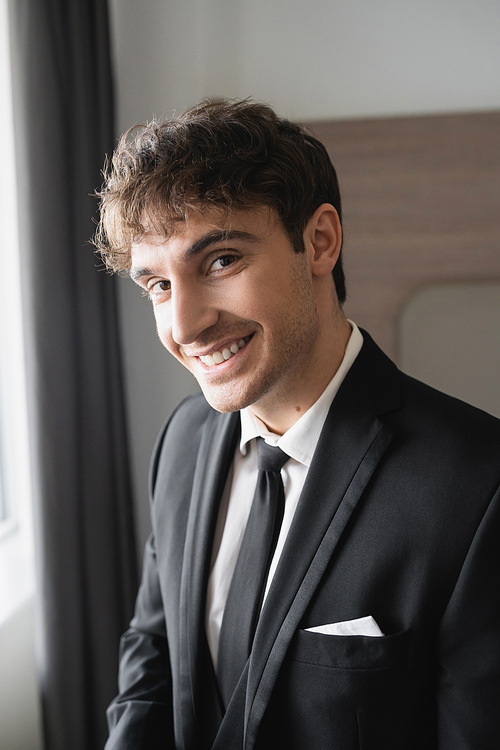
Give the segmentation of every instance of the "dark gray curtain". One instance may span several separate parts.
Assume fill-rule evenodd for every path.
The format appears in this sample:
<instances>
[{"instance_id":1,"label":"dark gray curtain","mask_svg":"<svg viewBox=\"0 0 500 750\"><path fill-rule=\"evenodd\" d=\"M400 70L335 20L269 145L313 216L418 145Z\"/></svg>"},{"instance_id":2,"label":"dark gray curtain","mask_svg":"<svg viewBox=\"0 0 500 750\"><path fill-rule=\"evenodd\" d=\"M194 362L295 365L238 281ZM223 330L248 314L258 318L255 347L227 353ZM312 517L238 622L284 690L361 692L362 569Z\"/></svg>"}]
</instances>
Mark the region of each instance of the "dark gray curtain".
<instances>
[{"instance_id":1,"label":"dark gray curtain","mask_svg":"<svg viewBox=\"0 0 500 750\"><path fill-rule=\"evenodd\" d=\"M27 320L29 394L33 451L40 624L39 655L46 750L99 750L106 739L104 709L116 691L118 639L131 614L137 584L116 306L115 280L102 271L88 241L93 232L96 202L91 195L100 182L104 155L113 148L113 97L110 62L106 0L10 0L20 192L23 286Z\"/></svg>"}]
</instances>

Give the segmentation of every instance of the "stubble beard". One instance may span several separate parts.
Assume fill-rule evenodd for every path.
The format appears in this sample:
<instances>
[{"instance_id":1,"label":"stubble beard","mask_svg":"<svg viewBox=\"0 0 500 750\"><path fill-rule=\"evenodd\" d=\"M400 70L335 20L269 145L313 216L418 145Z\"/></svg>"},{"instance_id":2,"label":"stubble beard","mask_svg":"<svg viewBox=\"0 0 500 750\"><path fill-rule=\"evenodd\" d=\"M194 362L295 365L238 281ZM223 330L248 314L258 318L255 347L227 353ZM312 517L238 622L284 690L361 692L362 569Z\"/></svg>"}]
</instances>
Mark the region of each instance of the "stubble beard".
<instances>
[{"instance_id":1,"label":"stubble beard","mask_svg":"<svg viewBox=\"0 0 500 750\"><path fill-rule=\"evenodd\" d=\"M208 403L218 412L234 412L253 405L266 402L274 408L283 407L292 401L299 390L304 387L304 376L310 363L320 326L315 298L302 261L303 256L299 256L297 265L293 275L293 283L290 296L295 294L302 302L301 306L294 307L294 315L291 319L289 309L282 309L274 327L274 334L268 345L275 353L261 371L258 367L246 377L234 378L230 375L214 386L204 388L202 381L200 386ZM266 359L266 353L261 351L256 356L260 354Z\"/></svg>"}]
</instances>

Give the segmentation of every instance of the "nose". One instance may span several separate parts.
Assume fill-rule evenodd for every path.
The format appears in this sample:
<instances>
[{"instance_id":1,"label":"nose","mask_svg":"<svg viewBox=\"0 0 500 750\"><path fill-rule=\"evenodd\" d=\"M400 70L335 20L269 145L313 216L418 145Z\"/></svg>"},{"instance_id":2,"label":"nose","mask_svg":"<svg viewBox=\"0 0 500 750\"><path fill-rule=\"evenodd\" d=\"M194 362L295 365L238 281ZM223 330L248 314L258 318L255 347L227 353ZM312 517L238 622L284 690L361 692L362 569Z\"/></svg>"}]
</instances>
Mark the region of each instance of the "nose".
<instances>
[{"instance_id":1,"label":"nose","mask_svg":"<svg viewBox=\"0 0 500 750\"><path fill-rule=\"evenodd\" d=\"M218 317L218 312L208 297L198 286L195 290L188 285L179 285L173 290L170 302L171 308L171 336L178 345L188 345L197 341L201 333L217 323Z\"/></svg>"}]
</instances>

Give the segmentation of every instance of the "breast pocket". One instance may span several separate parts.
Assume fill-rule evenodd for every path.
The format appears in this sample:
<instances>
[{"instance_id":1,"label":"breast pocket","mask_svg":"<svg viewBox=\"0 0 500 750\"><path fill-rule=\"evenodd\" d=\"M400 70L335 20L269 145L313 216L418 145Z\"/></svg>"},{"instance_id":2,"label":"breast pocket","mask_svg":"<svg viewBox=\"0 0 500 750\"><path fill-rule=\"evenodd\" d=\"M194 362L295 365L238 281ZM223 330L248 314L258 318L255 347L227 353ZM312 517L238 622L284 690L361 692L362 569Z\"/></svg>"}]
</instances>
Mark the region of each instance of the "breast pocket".
<instances>
[{"instance_id":1,"label":"breast pocket","mask_svg":"<svg viewBox=\"0 0 500 750\"><path fill-rule=\"evenodd\" d=\"M412 703L408 687L410 630L380 637L331 635L300 630L294 636L275 687L271 718L281 729L284 741L281 745L289 750L301 750L305 747L375 750L399 750L414 747L408 732L408 716Z\"/></svg>"},{"instance_id":2,"label":"breast pocket","mask_svg":"<svg viewBox=\"0 0 500 750\"><path fill-rule=\"evenodd\" d=\"M410 634L409 630L390 635L376 637L356 635L349 636L335 635L328 635L303 630L299 630L293 640L289 653L289 658L293 661L337 669L380 669L389 668L405 662L407 658Z\"/></svg>"}]
</instances>

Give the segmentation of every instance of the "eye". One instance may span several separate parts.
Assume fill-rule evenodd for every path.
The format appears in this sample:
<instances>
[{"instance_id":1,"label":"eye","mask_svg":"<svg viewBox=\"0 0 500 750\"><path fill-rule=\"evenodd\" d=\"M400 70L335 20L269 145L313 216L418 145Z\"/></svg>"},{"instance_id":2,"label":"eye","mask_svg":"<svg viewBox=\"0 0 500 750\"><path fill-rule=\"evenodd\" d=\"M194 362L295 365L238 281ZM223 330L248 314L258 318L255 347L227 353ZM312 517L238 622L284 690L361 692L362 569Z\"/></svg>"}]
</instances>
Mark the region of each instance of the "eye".
<instances>
[{"instance_id":1,"label":"eye","mask_svg":"<svg viewBox=\"0 0 500 750\"><path fill-rule=\"evenodd\" d=\"M212 265L212 269L216 270L220 270L229 266L233 264L237 260L237 256L233 254L226 254L220 256L214 261Z\"/></svg>"},{"instance_id":2,"label":"eye","mask_svg":"<svg viewBox=\"0 0 500 750\"><path fill-rule=\"evenodd\" d=\"M160 280L151 284L148 288L148 295L152 296L156 295L170 291L171 285L170 281L166 280Z\"/></svg>"}]
</instances>

